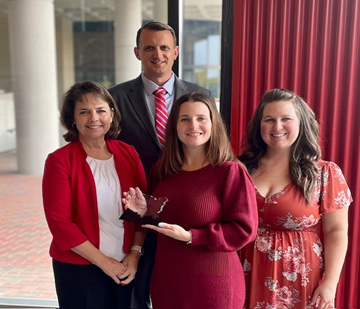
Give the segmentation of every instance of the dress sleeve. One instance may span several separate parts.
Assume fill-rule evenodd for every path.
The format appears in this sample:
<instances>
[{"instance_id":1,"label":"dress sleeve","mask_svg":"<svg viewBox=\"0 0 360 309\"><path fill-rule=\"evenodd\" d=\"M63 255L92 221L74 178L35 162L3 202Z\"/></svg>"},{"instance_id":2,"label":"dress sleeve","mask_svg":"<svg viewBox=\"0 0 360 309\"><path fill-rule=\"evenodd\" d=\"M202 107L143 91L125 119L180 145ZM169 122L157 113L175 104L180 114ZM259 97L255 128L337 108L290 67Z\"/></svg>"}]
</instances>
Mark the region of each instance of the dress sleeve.
<instances>
[{"instance_id":1,"label":"dress sleeve","mask_svg":"<svg viewBox=\"0 0 360 309\"><path fill-rule=\"evenodd\" d=\"M322 168L321 176L320 205L320 214L328 213L335 211L344 207L348 207L353 200L351 195L350 190L347 184L344 176L339 166L332 162L326 162Z\"/></svg>"},{"instance_id":2,"label":"dress sleeve","mask_svg":"<svg viewBox=\"0 0 360 309\"><path fill-rule=\"evenodd\" d=\"M84 243L88 239L73 220L72 197L70 178L70 172L63 159L54 153L49 155L46 161L45 166L42 184L42 190L44 210L47 222L50 230L56 243L63 252Z\"/></svg>"},{"instance_id":3,"label":"dress sleeve","mask_svg":"<svg viewBox=\"0 0 360 309\"><path fill-rule=\"evenodd\" d=\"M228 172L221 188L222 222L209 224L204 229L191 229L192 235L192 245L204 245L213 251L236 251L240 249L255 238L258 224L258 217L255 190L252 180L244 167L237 163L233 163L228 168Z\"/></svg>"}]
</instances>

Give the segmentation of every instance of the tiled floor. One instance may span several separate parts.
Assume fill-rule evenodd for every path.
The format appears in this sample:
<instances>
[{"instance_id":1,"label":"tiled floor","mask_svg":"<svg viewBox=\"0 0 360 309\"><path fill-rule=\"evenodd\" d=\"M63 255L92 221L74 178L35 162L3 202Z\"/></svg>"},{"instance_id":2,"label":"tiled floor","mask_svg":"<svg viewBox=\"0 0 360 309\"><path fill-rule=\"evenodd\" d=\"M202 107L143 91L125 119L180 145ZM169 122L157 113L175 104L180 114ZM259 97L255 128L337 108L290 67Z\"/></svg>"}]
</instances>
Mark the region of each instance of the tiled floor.
<instances>
[{"instance_id":1,"label":"tiled floor","mask_svg":"<svg viewBox=\"0 0 360 309\"><path fill-rule=\"evenodd\" d=\"M50 258L48 252L51 237L43 214L41 192L41 176L21 175L17 173L16 152L0 153L0 307L4 308L4 305L14 306L55 307L57 303Z\"/></svg>"}]
</instances>

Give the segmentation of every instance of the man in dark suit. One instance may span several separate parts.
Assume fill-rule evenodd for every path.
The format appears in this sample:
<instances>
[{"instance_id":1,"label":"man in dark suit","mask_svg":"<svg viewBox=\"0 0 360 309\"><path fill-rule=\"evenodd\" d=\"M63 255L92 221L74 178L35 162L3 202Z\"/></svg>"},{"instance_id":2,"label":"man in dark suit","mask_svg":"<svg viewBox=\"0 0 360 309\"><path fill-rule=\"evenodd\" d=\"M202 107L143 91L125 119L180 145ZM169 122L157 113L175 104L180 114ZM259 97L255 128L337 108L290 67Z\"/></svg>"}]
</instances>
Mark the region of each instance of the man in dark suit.
<instances>
[{"instance_id":1,"label":"man in dark suit","mask_svg":"<svg viewBox=\"0 0 360 309\"><path fill-rule=\"evenodd\" d=\"M113 86L109 91L117 104L122 115L121 124L121 132L118 139L134 146L140 157L147 175L151 167L158 159L161 153L162 145L158 138L155 128L155 98L154 91L159 87L163 87L166 91L165 96L167 111L170 113L173 102L184 94L191 92L201 92L207 95L214 101L211 91L200 86L180 79L172 72L173 63L177 59L179 51L174 30L168 25L157 22L152 22L145 25L138 30L136 40L135 55L142 63L143 71L138 78ZM144 246L144 255L140 260L135 281L132 308L150 308L149 295L149 287L156 246L156 234L148 233Z\"/></svg>"}]
</instances>

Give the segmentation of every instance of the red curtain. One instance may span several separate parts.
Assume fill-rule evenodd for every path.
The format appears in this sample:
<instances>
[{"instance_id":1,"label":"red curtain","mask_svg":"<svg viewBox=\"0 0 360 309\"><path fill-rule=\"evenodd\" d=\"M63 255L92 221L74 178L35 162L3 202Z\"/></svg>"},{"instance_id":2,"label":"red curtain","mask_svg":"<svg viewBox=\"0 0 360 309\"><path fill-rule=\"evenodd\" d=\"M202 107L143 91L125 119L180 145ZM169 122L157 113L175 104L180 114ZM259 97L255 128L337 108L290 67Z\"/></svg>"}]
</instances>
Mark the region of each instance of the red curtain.
<instances>
[{"instance_id":1,"label":"red curtain","mask_svg":"<svg viewBox=\"0 0 360 309\"><path fill-rule=\"evenodd\" d=\"M360 127L360 0L234 0L233 52L231 110L231 141L235 152L240 153L240 144L248 122L265 91L274 88L287 88L302 96L314 110L321 127L321 142L324 159L336 162L342 169L349 185L354 199L349 211L349 244L347 256L338 287L336 306L341 309L360 308L359 233L360 211L359 207L360 197Z\"/></svg>"}]
</instances>

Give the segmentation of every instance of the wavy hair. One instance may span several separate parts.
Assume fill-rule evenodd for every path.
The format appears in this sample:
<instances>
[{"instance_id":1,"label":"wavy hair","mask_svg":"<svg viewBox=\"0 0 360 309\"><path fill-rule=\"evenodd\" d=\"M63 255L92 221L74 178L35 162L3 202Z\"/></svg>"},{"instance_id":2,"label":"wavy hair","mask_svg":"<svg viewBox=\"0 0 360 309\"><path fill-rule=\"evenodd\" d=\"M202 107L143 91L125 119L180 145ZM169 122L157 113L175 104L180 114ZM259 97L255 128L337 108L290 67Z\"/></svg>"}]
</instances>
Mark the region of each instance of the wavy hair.
<instances>
[{"instance_id":1,"label":"wavy hair","mask_svg":"<svg viewBox=\"0 0 360 309\"><path fill-rule=\"evenodd\" d=\"M318 143L319 135L319 125L312 110L302 98L291 91L286 89L273 89L265 93L256 109L252 118L248 125L246 133L242 141L242 153L239 158L245 165L251 175L259 166L260 160L266 153L267 149L267 144L262 140L260 128L261 123L265 106L269 103L277 101L291 101L294 105L297 116L300 122L299 129L299 135L291 147L290 162L290 177L303 194L307 202L311 204L311 195L317 180L318 170L316 162L320 160L321 156L321 150Z\"/></svg>"},{"instance_id":2,"label":"wavy hair","mask_svg":"<svg viewBox=\"0 0 360 309\"><path fill-rule=\"evenodd\" d=\"M178 174L181 170L184 159L184 153L182 143L178 137L177 132L177 127L181 104L188 102L193 103L200 102L206 105L209 110L212 124L210 138L205 147L205 156L206 158L212 166L220 166L226 161L234 161L239 162L232 150L227 133L224 122L215 105L208 96L202 93L196 92L183 95L175 101L168 119L166 129L166 141L160 158L156 166L159 178L162 179L166 176Z\"/></svg>"},{"instance_id":3,"label":"wavy hair","mask_svg":"<svg viewBox=\"0 0 360 309\"><path fill-rule=\"evenodd\" d=\"M75 110L76 102L80 102L84 99L84 95L91 93L96 97L101 99L108 103L110 108L114 114L111 125L109 131L105 135L105 139L115 139L119 134L121 130L120 125L121 115L117 106L114 100L106 88L99 84L95 82L91 81L85 81L74 84L67 92L64 97L61 109L60 116L60 120L63 127L68 131L63 136L66 142L72 142L79 139L79 133L76 127L77 126L73 126L75 120L74 115Z\"/></svg>"}]
</instances>

